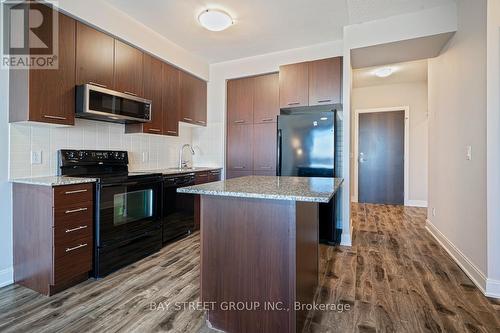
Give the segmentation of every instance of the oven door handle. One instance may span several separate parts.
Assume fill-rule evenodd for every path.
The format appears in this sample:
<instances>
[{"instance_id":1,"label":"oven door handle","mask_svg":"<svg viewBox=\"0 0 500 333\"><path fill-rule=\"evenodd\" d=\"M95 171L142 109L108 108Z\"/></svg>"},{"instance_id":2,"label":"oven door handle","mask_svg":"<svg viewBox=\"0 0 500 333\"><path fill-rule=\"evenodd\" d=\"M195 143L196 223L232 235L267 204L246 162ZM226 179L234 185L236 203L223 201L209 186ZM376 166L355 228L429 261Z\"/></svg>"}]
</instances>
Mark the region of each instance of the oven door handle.
<instances>
[{"instance_id":1,"label":"oven door handle","mask_svg":"<svg viewBox=\"0 0 500 333\"><path fill-rule=\"evenodd\" d=\"M135 186L141 184L138 182L128 182L124 183L118 183L102 184L101 187L104 188L108 187L129 186ZM147 184L149 183L145 183L143 184Z\"/></svg>"}]
</instances>

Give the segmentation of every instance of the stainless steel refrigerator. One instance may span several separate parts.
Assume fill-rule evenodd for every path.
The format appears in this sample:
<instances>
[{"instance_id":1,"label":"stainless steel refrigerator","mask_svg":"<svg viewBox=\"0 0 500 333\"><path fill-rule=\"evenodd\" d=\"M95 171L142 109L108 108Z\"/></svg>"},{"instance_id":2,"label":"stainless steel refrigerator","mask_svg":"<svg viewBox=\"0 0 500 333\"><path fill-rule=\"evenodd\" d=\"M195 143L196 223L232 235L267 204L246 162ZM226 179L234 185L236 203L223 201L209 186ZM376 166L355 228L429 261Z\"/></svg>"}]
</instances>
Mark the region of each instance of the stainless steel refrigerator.
<instances>
[{"instance_id":1,"label":"stainless steel refrigerator","mask_svg":"<svg viewBox=\"0 0 500 333\"><path fill-rule=\"evenodd\" d=\"M335 130L336 116L335 112L306 112L298 114L282 114L278 117L277 175L282 176L315 177L335 177ZM337 243L337 234L335 216L335 200L332 199L329 204L320 204L320 240L324 243Z\"/></svg>"}]
</instances>

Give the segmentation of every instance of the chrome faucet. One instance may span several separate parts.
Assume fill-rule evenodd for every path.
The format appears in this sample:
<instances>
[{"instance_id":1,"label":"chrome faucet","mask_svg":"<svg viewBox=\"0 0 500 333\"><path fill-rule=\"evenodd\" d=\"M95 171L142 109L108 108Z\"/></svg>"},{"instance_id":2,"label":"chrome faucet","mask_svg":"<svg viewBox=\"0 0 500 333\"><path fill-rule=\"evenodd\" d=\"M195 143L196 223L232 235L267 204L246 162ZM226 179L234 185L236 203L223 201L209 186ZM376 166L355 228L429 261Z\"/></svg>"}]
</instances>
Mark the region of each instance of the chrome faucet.
<instances>
[{"instance_id":1,"label":"chrome faucet","mask_svg":"<svg viewBox=\"0 0 500 333\"><path fill-rule=\"evenodd\" d=\"M180 148L179 155L179 169L183 169L188 168L188 164L189 160L183 160L183 154L184 148L189 147L190 149L191 155L195 155L195 151L194 150L190 144L185 144Z\"/></svg>"}]
</instances>

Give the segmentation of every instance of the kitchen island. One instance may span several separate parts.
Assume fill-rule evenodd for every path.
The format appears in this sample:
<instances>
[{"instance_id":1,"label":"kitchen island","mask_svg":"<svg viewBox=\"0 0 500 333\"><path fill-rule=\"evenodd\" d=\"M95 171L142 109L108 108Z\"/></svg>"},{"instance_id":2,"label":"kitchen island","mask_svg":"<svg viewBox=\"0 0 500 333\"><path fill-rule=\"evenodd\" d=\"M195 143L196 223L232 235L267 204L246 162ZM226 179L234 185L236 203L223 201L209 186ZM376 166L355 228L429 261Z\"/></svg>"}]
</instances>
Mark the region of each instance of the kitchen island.
<instances>
[{"instance_id":1,"label":"kitchen island","mask_svg":"<svg viewBox=\"0 0 500 333\"><path fill-rule=\"evenodd\" d=\"M319 277L318 270L319 259L318 248L318 204L330 202L344 180L335 178L279 177L250 176L177 189L181 193L201 195L201 300L207 312L207 320L210 327L230 333L257 332L301 332L307 313L306 304L313 304Z\"/></svg>"}]
</instances>

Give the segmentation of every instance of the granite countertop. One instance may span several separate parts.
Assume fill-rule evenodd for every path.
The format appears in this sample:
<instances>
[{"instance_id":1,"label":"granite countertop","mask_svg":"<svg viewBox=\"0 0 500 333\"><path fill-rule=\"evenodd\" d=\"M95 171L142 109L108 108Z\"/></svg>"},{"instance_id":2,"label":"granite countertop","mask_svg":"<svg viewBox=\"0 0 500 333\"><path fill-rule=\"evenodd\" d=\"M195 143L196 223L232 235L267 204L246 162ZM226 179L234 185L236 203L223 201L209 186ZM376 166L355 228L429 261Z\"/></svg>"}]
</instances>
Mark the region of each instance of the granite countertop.
<instances>
[{"instance_id":1,"label":"granite countertop","mask_svg":"<svg viewBox=\"0 0 500 333\"><path fill-rule=\"evenodd\" d=\"M168 168L152 170L140 170L135 172L140 173L146 174L149 173L153 174L156 173L160 173L164 175L168 175L185 174L207 171L221 170L223 168L211 167L195 167L197 168L186 169L172 168Z\"/></svg>"},{"instance_id":2,"label":"granite countertop","mask_svg":"<svg viewBox=\"0 0 500 333\"><path fill-rule=\"evenodd\" d=\"M97 181L97 179L91 178L84 178L60 176L50 176L46 177L20 178L11 180L12 183L25 184L32 185L45 186L49 186L53 187L58 186L73 185L87 183L92 183Z\"/></svg>"},{"instance_id":3,"label":"granite countertop","mask_svg":"<svg viewBox=\"0 0 500 333\"><path fill-rule=\"evenodd\" d=\"M180 188L176 192L183 193L235 197L299 201L325 203L328 203L343 183L343 178L294 177L254 176L248 176L233 179Z\"/></svg>"}]
</instances>

